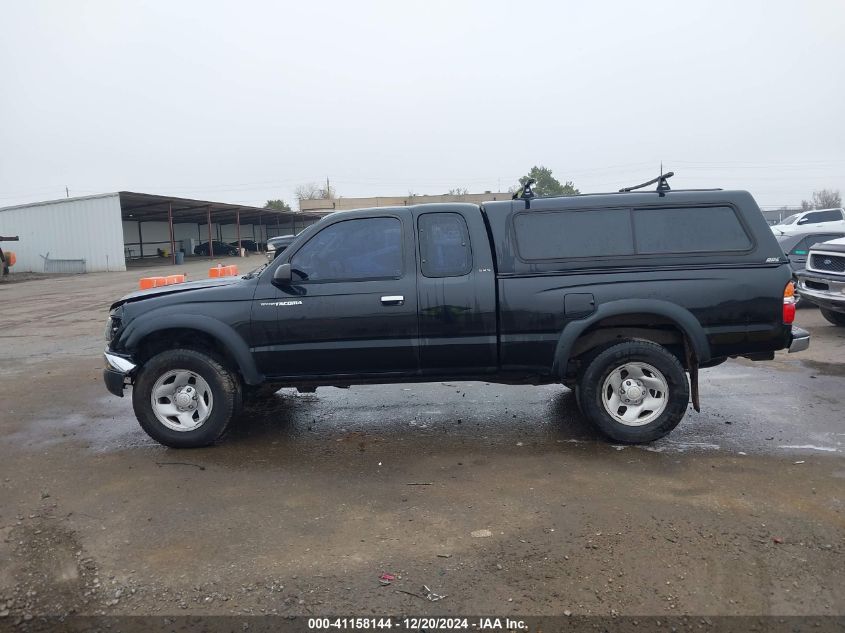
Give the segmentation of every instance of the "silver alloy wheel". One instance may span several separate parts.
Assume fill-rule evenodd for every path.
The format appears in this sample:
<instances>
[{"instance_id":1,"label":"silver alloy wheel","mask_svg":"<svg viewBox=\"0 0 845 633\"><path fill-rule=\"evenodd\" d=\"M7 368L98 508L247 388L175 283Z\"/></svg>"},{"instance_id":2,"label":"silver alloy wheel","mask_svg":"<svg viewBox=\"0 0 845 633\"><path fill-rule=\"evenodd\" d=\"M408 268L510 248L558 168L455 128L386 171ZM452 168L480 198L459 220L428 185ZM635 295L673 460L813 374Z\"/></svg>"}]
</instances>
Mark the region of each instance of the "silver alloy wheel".
<instances>
[{"instance_id":1,"label":"silver alloy wheel","mask_svg":"<svg viewBox=\"0 0 845 633\"><path fill-rule=\"evenodd\" d=\"M601 394L602 402L607 413L616 421L627 426L643 426L657 419L664 411L668 403L668 383L661 372L647 363L632 361L615 368L604 381Z\"/></svg>"},{"instance_id":2,"label":"silver alloy wheel","mask_svg":"<svg viewBox=\"0 0 845 633\"><path fill-rule=\"evenodd\" d=\"M181 432L196 430L208 419L213 407L213 396L208 383L196 373L189 370L177 369L166 372L155 382L151 394L151 404L153 412L158 420L169 429Z\"/></svg>"}]
</instances>

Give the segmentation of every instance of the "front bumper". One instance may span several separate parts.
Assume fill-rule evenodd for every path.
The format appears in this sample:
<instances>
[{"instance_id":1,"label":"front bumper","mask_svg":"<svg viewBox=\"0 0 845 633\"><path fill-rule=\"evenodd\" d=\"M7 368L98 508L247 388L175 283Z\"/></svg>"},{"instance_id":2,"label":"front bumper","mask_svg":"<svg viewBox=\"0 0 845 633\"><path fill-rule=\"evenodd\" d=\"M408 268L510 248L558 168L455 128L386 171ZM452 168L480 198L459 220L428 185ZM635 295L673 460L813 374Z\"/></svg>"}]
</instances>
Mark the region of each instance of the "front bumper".
<instances>
[{"instance_id":1,"label":"front bumper","mask_svg":"<svg viewBox=\"0 0 845 633\"><path fill-rule=\"evenodd\" d=\"M799 279L798 292L803 299L824 308L839 312L845 312L845 279L836 278L829 276L803 271L797 275Z\"/></svg>"},{"instance_id":2,"label":"front bumper","mask_svg":"<svg viewBox=\"0 0 845 633\"><path fill-rule=\"evenodd\" d=\"M809 348L810 340L810 333L802 328L792 325L791 340L788 351L792 353L803 351Z\"/></svg>"},{"instance_id":3,"label":"front bumper","mask_svg":"<svg viewBox=\"0 0 845 633\"><path fill-rule=\"evenodd\" d=\"M130 357L119 355L106 351L104 355L107 365L103 372L104 383L109 392L123 398L126 380L130 378L137 366Z\"/></svg>"}]
</instances>

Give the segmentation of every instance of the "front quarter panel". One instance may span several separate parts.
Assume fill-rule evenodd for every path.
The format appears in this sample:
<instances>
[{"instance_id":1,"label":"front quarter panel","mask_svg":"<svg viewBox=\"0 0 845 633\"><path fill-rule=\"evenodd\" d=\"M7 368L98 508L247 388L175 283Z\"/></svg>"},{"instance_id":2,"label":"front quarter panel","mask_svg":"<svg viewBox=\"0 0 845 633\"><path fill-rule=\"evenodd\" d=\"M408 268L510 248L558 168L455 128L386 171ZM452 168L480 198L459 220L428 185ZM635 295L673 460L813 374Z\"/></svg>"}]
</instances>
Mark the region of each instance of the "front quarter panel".
<instances>
[{"instance_id":1,"label":"front quarter panel","mask_svg":"<svg viewBox=\"0 0 845 633\"><path fill-rule=\"evenodd\" d=\"M257 384L263 380L255 365L249 349L251 303L257 279L244 279L236 283L219 287L206 288L159 296L123 304L124 324L111 346L114 351L136 354L142 349L146 337L157 332L176 329L195 330L213 337L235 360L247 384Z\"/></svg>"}]
</instances>

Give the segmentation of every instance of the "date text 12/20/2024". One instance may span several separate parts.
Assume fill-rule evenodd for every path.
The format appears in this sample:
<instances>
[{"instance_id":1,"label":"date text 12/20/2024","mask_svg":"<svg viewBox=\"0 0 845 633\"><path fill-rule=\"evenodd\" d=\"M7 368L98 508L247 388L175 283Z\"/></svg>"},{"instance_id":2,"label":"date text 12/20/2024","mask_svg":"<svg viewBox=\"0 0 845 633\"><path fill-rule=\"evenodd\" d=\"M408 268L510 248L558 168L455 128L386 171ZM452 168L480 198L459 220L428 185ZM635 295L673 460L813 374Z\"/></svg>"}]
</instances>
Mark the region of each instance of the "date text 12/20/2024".
<instances>
[{"instance_id":1,"label":"date text 12/20/2024","mask_svg":"<svg viewBox=\"0 0 845 633\"><path fill-rule=\"evenodd\" d=\"M400 618L382 617L321 617L323 618L308 618L308 630L380 630L393 628L416 631L421 629L430 630L497 630L510 631L527 629L524 620L506 618L490 617L465 618L429 617L404 617Z\"/></svg>"}]
</instances>

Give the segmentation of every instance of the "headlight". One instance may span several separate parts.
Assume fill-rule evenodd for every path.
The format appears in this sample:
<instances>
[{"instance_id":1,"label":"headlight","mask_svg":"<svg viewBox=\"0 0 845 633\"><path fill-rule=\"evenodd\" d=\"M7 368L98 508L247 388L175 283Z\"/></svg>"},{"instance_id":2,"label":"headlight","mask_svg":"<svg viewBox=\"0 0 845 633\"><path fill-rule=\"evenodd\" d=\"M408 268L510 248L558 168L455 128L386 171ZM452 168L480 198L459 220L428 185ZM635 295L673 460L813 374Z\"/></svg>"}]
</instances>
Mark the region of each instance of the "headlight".
<instances>
[{"instance_id":1,"label":"headlight","mask_svg":"<svg viewBox=\"0 0 845 633\"><path fill-rule=\"evenodd\" d=\"M115 335L121 324L121 320L118 316L110 315L107 320L105 331L105 340L110 343L113 339Z\"/></svg>"}]
</instances>

